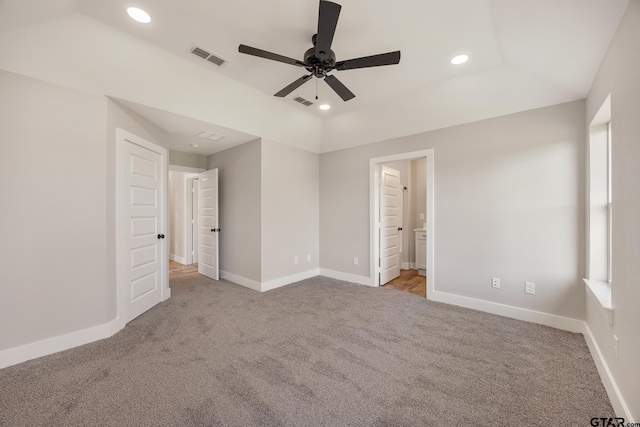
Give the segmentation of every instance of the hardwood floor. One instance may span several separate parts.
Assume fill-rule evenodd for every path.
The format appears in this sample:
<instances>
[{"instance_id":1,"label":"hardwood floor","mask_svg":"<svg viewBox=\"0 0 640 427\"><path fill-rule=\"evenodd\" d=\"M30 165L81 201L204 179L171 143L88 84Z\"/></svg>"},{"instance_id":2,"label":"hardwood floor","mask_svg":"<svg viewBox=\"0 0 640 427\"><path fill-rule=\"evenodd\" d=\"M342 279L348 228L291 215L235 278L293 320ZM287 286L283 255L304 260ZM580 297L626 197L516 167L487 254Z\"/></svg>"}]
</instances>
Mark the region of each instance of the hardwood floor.
<instances>
[{"instance_id":1,"label":"hardwood floor","mask_svg":"<svg viewBox=\"0 0 640 427\"><path fill-rule=\"evenodd\" d=\"M198 265L196 264L189 265L185 265L169 260L169 273L170 279L179 277L190 274L197 273L198 269Z\"/></svg>"},{"instance_id":2,"label":"hardwood floor","mask_svg":"<svg viewBox=\"0 0 640 427\"><path fill-rule=\"evenodd\" d=\"M426 298L426 276L418 276L418 270L400 270L400 276L384 285L385 288L394 289L410 293Z\"/></svg>"}]
</instances>

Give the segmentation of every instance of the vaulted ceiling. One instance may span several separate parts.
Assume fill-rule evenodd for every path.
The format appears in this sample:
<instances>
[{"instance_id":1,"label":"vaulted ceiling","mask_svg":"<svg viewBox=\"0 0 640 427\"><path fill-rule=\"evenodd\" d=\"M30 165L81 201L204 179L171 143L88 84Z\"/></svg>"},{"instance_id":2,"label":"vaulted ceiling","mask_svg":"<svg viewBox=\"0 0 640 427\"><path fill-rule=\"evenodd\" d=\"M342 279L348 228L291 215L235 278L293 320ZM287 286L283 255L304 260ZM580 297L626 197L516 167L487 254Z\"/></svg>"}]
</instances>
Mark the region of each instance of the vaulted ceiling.
<instances>
[{"instance_id":1,"label":"vaulted ceiling","mask_svg":"<svg viewBox=\"0 0 640 427\"><path fill-rule=\"evenodd\" d=\"M0 68L131 101L128 106L156 122L170 121L165 115L153 113L153 108L176 114L172 126L188 135L188 120L179 126L175 121L184 115L202 129L206 122L247 138L264 137L313 151L323 152L585 98L628 0L411 0L392 2L385 0L335 0L343 5L332 47L339 60L398 50L403 54L399 65L333 72L357 97L345 103L322 80L314 79L282 99L271 96L306 73L301 68L238 53L238 44L245 44L300 60L311 45L311 37L317 30L318 0L181 0L80 0L5 0L0 2ZM155 83L159 92L167 91L166 98L156 98L123 80L152 63L154 73L141 85ZM195 44L228 61L220 68L189 53ZM126 15L127 6L137 6L147 11L153 20L148 25L135 22ZM449 59L463 52L471 57L466 64L453 66ZM204 100L195 95L198 86L217 107L203 106ZM285 116L289 129L274 129L280 116ZM307 107L293 101L298 95L315 103ZM172 98L171 87L191 95ZM332 105L329 111L318 110L319 102ZM118 71L131 66L131 74ZM173 86L165 85L169 75ZM53 64L57 58L66 65ZM220 151L219 145L208 152Z\"/></svg>"}]
</instances>

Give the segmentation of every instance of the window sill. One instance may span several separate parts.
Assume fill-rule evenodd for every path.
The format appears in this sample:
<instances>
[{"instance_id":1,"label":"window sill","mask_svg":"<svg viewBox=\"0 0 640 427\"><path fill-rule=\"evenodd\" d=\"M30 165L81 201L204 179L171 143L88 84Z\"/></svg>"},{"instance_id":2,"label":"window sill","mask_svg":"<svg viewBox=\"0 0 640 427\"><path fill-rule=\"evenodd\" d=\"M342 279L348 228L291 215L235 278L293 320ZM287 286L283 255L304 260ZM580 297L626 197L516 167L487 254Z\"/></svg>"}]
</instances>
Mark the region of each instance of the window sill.
<instances>
[{"instance_id":1,"label":"window sill","mask_svg":"<svg viewBox=\"0 0 640 427\"><path fill-rule=\"evenodd\" d=\"M613 325L613 314L611 294L611 285L607 282L587 279L583 279L586 285L587 292L594 301L602 314L607 321L609 325Z\"/></svg>"}]
</instances>

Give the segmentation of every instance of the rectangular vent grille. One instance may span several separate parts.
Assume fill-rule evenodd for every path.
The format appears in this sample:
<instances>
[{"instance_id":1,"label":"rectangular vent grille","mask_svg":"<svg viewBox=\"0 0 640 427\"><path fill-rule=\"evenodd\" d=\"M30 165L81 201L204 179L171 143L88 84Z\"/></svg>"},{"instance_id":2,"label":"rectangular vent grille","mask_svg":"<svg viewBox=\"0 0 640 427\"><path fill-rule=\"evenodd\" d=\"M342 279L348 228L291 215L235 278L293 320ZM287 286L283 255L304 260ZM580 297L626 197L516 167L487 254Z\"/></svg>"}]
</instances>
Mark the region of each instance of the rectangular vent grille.
<instances>
[{"instance_id":1,"label":"rectangular vent grille","mask_svg":"<svg viewBox=\"0 0 640 427\"><path fill-rule=\"evenodd\" d=\"M194 45L190 50L190 53L218 66L221 66L227 62L226 60L200 47Z\"/></svg>"},{"instance_id":2,"label":"rectangular vent grille","mask_svg":"<svg viewBox=\"0 0 640 427\"><path fill-rule=\"evenodd\" d=\"M309 106L313 105L313 102L307 100L299 96L293 99L293 100L299 103L308 107Z\"/></svg>"}]
</instances>

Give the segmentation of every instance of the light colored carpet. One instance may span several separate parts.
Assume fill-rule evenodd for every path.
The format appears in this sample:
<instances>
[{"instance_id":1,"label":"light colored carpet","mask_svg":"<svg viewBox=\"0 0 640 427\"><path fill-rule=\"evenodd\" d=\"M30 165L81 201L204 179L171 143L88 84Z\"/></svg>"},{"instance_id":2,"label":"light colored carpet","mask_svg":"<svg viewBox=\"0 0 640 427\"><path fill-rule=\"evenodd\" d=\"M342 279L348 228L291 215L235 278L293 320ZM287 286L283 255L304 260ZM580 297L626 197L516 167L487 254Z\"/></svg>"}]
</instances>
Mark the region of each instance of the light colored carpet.
<instances>
[{"instance_id":1,"label":"light colored carpet","mask_svg":"<svg viewBox=\"0 0 640 427\"><path fill-rule=\"evenodd\" d=\"M172 280L172 298L130 323L124 330L109 339L0 370L0 426L317 426L358 425L383 426L442 426L446 425L513 426L588 425L591 418L615 416L582 336L542 326L442 304L394 290L375 289L321 277L317 277L261 294L221 280L216 282L195 274Z\"/></svg>"}]
</instances>

